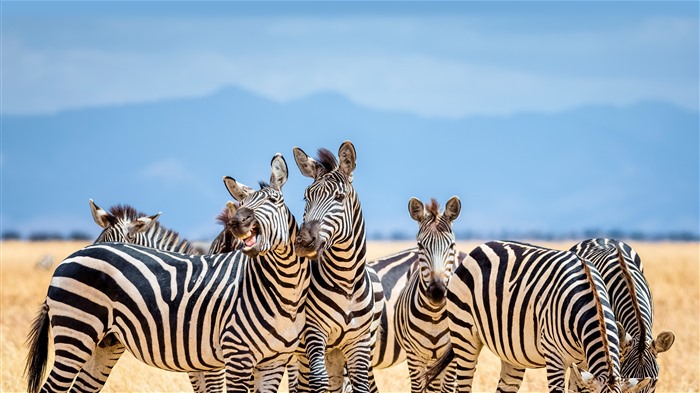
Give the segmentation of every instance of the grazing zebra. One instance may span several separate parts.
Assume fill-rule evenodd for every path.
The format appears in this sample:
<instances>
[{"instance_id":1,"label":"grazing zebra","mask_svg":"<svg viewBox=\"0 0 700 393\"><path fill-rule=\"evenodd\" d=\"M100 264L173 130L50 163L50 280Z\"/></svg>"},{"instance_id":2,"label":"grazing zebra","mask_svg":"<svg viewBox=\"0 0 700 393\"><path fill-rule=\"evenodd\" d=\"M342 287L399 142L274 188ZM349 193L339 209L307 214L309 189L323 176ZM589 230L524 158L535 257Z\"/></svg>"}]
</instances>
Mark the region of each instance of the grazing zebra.
<instances>
[{"instance_id":1,"label":"grazing zebra","mask_svg":"<svg viewBox=\"0 0 700 393\"><path fill-rule=\"evenodd\" d=\"M298 355L298 382L294 369L290 370L290 391L310 389L315 392L341 391L343 383L343 365L347 366L348 375L354 393L364 393L377 390L371 366L371 359L373 334L378 326L383 299L377 299L376 289L366 268L366 245L365 224L359 199L352 184L356 161L356 153L352 142L346 141L339 147L339 163L331 152L320 148L318 160L311 158L298 147L294 147L294 157L302 174L315 180L306 190L304 198L306 202L304 220L295 244L298 255L315 260L312 264L312 278L306 305L307 321Z\"/></svg>"},{"instance_id":2,"label":"grazing zebra","mask_svg":"<svg viewBox=\"0 0 700 393\"><path fill-rule=\"evenodd\" d=\"M419 259L417 266L411 273L406 285L401 291L395 303L394 329L399 343L406 353L411 383L411 392L416 393L423 390L423 381L421 375L429 364L443 354L449 342L449 334L447 316L445 310L447 285L457 262L455 238L451 223L459 216L461 205L458 197L453 197L447 202L444 212L440 213L435 198L426 206L416 198L410 198L408 209L411 216L420 225L417 237ZM444 374L444 378L437 378L430 387L429 391L437 391L450 392L454 390L454 373L448 370Z\"/></svg>"},{"instance_id":3,"label":"grazing zebra","mask_svg":"<svg viewBox=\"0 0 700 393\"><path fill-rule=\"evenodd\" d=\"M228 190L240 204L233 223L235 235L244 242L243 250L236 252L209 256L187 255L120 243L103 243L91 245L70 255L57 267L48 290L47 298L29 334L30 351L27 363L29 392L39 390L48 355L49 323L53 335L55 354L54 365L41 391L67 391L70 387L76 374L95 357L103 356L97 343L110 333L138 359L149 365L172 371L206 371L226 369L226 391L245 392L254 387L257 391L276 392L285 367L297 347L305 321L303 306L310 279L309 262L293 252L297 229L296 221L284 202L281 191L289 173L282 155L278 154L272 159L270 185L263 183L257 192L229 177L223 178ZM74 390L92 390L89 386L74 385Z\"/></svg>"},{"instance_id":4,"label":"grazing zebra","mask_svg":"<svg viewBox=\"0 0 700 393\"><path fill-rule=\"evenodd\" d=\"M652 335L653 302L649 286L645 278L640 257L629 245L613 239L595 238L578 243L570 249L582 258L591 261L596 267L605 283L616 319L620 322L626 337L621 346L621 366L620 373L623 378L651 378L651 383L642 391L647 392L654 392L658 380L659 368L656 357L659 353L667 351L672 345L675 339L674 333L667 331L662 332L654 339Z\"/></svg>"},{"instance_id":5,"label":"grazing zebra","mask_svg":"<svg viewBox=\"0 0 700 393\"><path fill-rule=\"evenodd\" d=\"M470 392L478 355L484 344L501 359L501 369L498 391L516 392L519 388L526 369L546 367L549 392L564 392L565 371L570 365L583 364L588 371L579 372L577 367L573 368L584 388L597 392L633 392L647 385L649 380L620 380L619 361L618 332L602 279L593 265L580 259L574 252L552 250L522 243L502 241L492 241L476 247L456 270L448 286L448 311L451 347L426 374L431 377L448 366L453 356L455 364L459 392Z\"/></svg>"}]
</instances>

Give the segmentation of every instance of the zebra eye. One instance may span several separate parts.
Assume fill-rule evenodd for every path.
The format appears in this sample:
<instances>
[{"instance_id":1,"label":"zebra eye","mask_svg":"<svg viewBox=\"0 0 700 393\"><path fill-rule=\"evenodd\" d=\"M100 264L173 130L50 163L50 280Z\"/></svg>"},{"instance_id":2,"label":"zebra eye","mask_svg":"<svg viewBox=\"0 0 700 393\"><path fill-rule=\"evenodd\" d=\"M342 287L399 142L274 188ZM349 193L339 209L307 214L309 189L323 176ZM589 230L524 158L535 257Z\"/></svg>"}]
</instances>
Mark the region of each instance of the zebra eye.
<instances>
[{"instance_id":1,"label":"zebra eye","mask_svg":"<svg viewBox=\"0 0 700 393\"><path fill-rule=\"evenodd\" d=\"M345 198L345 194L343 192L339 191L338 190L335 194L334 199L337 201L341 201Z\"/></svg>"}]
</instances>

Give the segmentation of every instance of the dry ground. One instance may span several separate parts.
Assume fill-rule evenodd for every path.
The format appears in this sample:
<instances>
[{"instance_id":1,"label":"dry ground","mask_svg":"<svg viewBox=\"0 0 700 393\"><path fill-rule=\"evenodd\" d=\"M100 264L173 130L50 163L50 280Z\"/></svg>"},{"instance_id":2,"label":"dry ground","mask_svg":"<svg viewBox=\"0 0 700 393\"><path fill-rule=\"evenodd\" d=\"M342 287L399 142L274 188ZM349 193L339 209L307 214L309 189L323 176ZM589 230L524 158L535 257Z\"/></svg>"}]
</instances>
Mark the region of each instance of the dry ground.
<instances>
[{"instance_id":1,"label":"dry ground","mask_svg":"<svg viewBox=\"0 0 700 393\"><path fill-rule=\"evenodd\" d=\"M698 243L631 243L642 257L655 301L655 335L664 330L673 330L676 335L676 342L669 352L660 356L661 370L660 392L681 392L700 391L699 280L700 249ZM25 339L32 319L45 296L52 270L45 271L34 269L34 263L47 254L53 255L58 261L86 244L65 242L32 243L28 242L0 242L1 251L0 308L0 390L5 392L25 390L25 383L22 376L26 354ZM142 364L126 353L116 366L104 390L108 392L123 391L191 391L186 374L166 372ZM495 391L499 371L498 360L487 350L483 350L475 380L474 391ZM396 367L375 372L381 392L408 392L409 384L406 367L402 364ZM368 242L368 258L375 258L410 247L412 243ZM542 369L527 372L521 391L546 391L545 375ZM573 243L540 244L554 248L568 249ZM471 250L477 243L459 243L459 248L465 251ZM287 386L283 380L283 390Z\"/></svg>"}]
</instances>

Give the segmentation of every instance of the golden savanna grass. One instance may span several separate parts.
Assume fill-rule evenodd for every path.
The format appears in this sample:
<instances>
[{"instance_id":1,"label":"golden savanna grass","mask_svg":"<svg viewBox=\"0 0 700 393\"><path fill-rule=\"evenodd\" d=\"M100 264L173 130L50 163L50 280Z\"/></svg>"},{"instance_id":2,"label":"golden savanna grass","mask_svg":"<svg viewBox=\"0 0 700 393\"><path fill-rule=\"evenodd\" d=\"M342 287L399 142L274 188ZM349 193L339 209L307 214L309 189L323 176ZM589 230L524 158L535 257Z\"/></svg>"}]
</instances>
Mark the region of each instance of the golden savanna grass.
<instances>
[{"instance_id":1,"label":"golden savanna grass","mask_svg":"<svg viewBox=\"0 0 700 393\"><path fill-rule=\"evenodd\" d=\"M698 243L641 243L630 243L641 256L654 298L655 313L654 336L663 330L673 330L677 338L669 353L660 354L661 374L658 392L688 392L700 390L699 335L700 331L699 280L700 249ZM32 320L44 298L53 270L38 270L33 265L44 255L49 254L55 257L57 263L67 255L87 244L76 242L1 242L0 316L0 336L1 346L0 361L1 391L25 391L26 384L22 376L27 350L24 343ZM104 389L108 392L175 391L192 391L185 373L166 372L144 365L126 353L117 364ZM486 348L482 353L476 373L474 391L495 391L499 373L499 362ZM381 392L409 392L409 381L405 363L393 368L375 371ZM411 242L368 242L368 258L376 258L410 247ZM526 375L521 392L542 392L547 390L544 370L529 370ZM574 243L539 243L544 246L567 250ZM461 250L468 251L478 244L474 242L463 242L458 245ZM281 391L286 391L286 381L282 382Z\"/></svg>"}]
</instances>

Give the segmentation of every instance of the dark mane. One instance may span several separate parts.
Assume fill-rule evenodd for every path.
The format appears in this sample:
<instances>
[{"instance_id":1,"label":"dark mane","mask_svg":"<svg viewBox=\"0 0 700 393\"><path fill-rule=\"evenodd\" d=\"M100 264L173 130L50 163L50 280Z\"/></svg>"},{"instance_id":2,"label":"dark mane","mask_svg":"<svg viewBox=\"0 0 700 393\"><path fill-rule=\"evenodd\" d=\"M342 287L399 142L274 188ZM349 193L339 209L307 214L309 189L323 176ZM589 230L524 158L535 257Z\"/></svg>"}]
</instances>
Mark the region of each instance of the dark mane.
<instances>
[{"instance_id":1,"label":"dark mane","mask_svg":"<svg viewBox=\"0 0 700 393\"><path fill-rule=\"evenodd\" d=\"M430 203L425 206L426 211L434 217L437 217L439 213L439 205L435 198L431 198L431 199Z\"/></svg>"},{"instance_id":2,"label":"dark mane","mask_svg":"<svg viewBox=\"0 0 700 393\"><path fill-rule=\"evenodd\" d=\"M259 181L259 185L261 190L264 188L268 187L271 185L267 182L265 181Z\"/></svg>"},{"instance_id":3,"label":"dark mane","mask_svg":"<svg viewBox=\"0 0 700 393\"><path fill-rule=\"evenodd\" d=\"M109 213L116 218L122 218L130 220L134 220L140 217L146 216L147 215L138 211L130 205L123 205L119 204L111 207Z\"/></svg>"},{"instance_id":4,"label":"dark mane","mask_svg":"<svg viewBox=\"0 0 700 393\"><path fill-rule=\"evenodd\" d=\"M225 207L220 214L216 217L216 221L220 224L226 227L228 226L230 221L233 217L228 216L229 210Z\"/></svg>"},{"instance_id":5,"label":"dark mane","mask_svg":"<svg viewBox=\"0 0 700 393\"><path fill-rule=\"evenodd\" d=\"M331 172L338 167L338 163L333 153L328 150L329 149L321 148L318 151L318 157L317 161L320 163L323 168L325 173Z\"/></svg>"}]
</instances>

